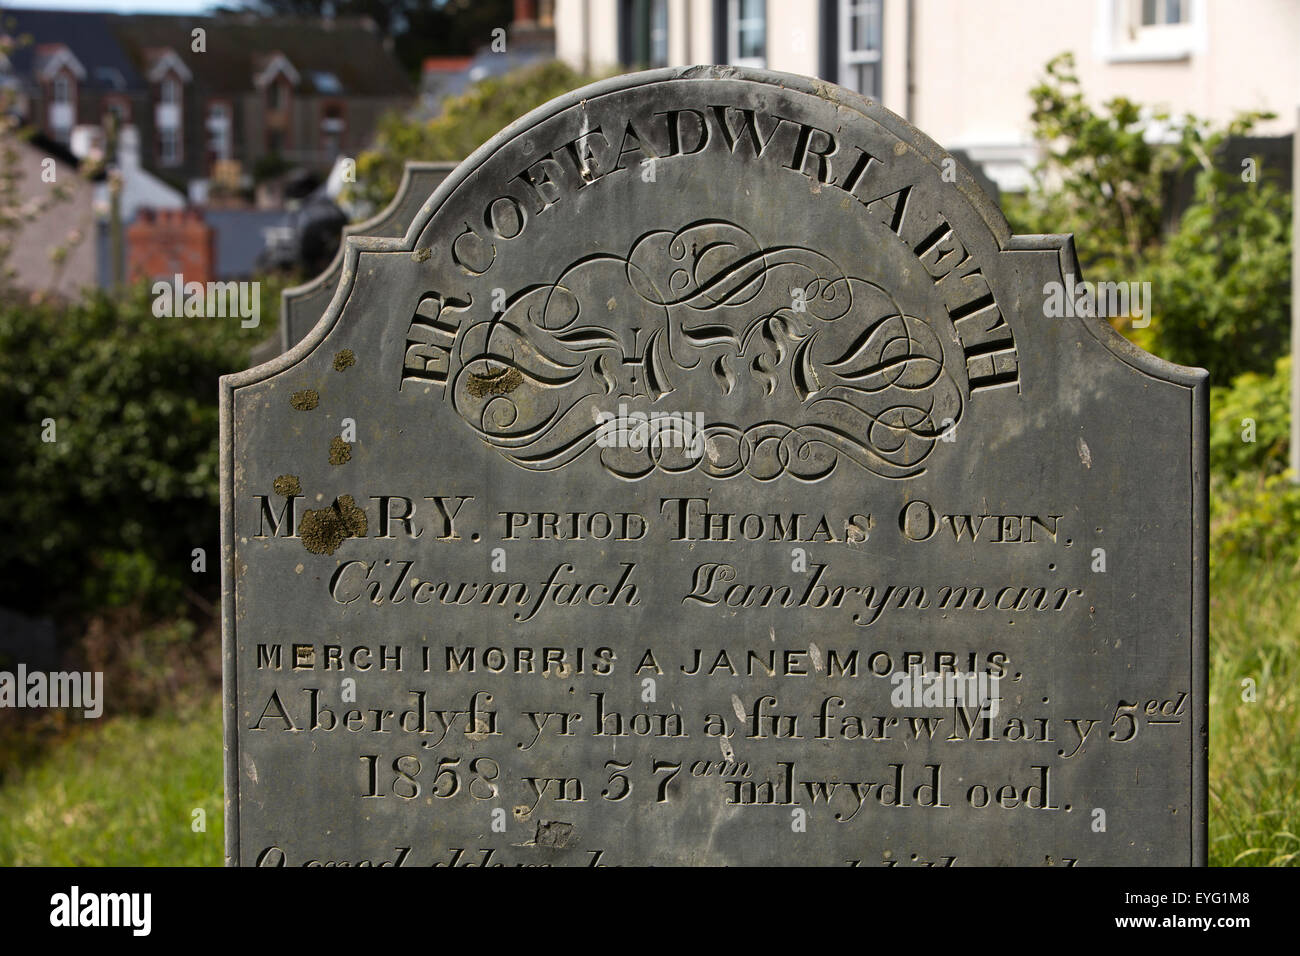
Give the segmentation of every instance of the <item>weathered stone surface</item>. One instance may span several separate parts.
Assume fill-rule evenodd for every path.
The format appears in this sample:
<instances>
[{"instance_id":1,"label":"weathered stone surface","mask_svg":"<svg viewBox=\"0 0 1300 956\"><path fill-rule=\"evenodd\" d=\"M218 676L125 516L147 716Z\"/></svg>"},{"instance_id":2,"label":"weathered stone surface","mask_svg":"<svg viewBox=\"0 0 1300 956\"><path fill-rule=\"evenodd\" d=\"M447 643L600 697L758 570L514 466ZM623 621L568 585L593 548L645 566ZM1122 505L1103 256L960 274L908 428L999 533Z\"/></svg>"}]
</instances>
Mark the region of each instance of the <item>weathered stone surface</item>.
<instances>
[{"instance_id":1,"label":"weathered stone surface","mask_svg":"<svg viewBox=\"0 0 1300 956\"><path fill-rule=\"evenodd\" d=\"M437 162L408 162L405 167L397 194L387 207L366 221L346 226L343 233L345 243L348 236L402 237L430 195L455 167L455 163ZM279 349L285 352L302 340L324 313L336 289L344 268L345 249L341 248L329 268L307 283L287 290L283 294Z\"/></svg>"},{"instance_id":2,"label":"weathered stone surface","mask_svg":"<svg viewBox=\"0 0 1300 956\"><path fill-rule=\"evenodd\" d=\"M1014 237L972 180L926 137L874 103L812 80L716 67L615 78L555 101L503 132L459 167L424 205L406 239L349 239L339 294L300 350L222 382L228 857L239 864L1029 864L1189 864L1206 858L1206 375L1140 353L1097 317L1052 317L1051 290L1079 275L1070 237ZM329 464L330 444L354 424L348 463ZM957 671L971 679L936 689L924 674ZM644 427L637 415L680 413Z\"/></svg>"}]
</instances>

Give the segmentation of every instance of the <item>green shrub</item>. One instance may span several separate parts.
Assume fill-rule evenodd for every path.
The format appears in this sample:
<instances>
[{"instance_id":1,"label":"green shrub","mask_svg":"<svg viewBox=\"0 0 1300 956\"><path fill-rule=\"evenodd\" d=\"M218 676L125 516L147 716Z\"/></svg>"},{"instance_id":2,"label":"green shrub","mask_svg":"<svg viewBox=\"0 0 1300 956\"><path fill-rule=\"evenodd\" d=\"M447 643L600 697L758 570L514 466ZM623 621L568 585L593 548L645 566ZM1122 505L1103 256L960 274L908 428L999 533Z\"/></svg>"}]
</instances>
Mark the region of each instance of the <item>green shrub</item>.
<instances>
[{"instance_id":1,"label":"green shrub","mask_svg":"<svg viewBox=\"0 0 1300 956\"><path fill-rule=\"evenodd\" d=\"M1286 349L1290 320L1290 197L1265 177L1257 182L1242 182L1241 170L1226 170L1217 159L1227 138L1244 136L1270 114L1245 112L1221 127L1190 115L1177 117L1118 96L1095 108L1086 102L1069 53L1048 62L1043 80L1031 91L1033 132L1044 153L1034 188L1024 197L1007 197L1003 206L1016 232L1074 232L1084 277L1091 281L1151 282L1150 325L1135 329L1125 316L1112 319L1117 328L1145 349L1179 364L1208 368L1212 382L1224 384L1246 371L1266 372ZM1168 234L1165 211L1176 183L1194 175L1193 201Z\"/></svg>"},{"instance_id":2,"label":"green shrub","mask_svg":"<svg viewBox=\"0 0 1300 956\"><path fill-rule=\"evenodd\" d=\"M557 97L592 82L594 78L575 71L561 61L551 61L478 82L462 95L444 100L441 114L428 122L414 121L401 114L390 114L381 120L373 149L358 156L357 181L352 197L375 209L383 208L395 195L406 161L459 161L523 115Z\"/></svg>"},{"instance_id":3,"label":"green shrub","mask_svg":"<svg viewBox=\"0 0 1300 956\"><path fill-rule=\"evenodd\" d=\"M1278 356L1286 351L1290 330L1290 197L1271 183L1230 183L1224 173L1208 168L1198 175L1195 201L1184 214L1177 227L1154 256L1149 270L1152 289L1151 343L1146 347L1172 362L1209 368L1213 381L1224 384L1243 372L1269 372Z\"/></svg>"},{"instance_id":4,"label":"green shrub","mask_svg":"<svg viewBox=\"0 0 1300 956\"><path fill-rule=\"evenodd\" d=\"M237 318L158 318L153 315L149 287L141 283L120 301L98 294L74 304L0 303L0 416L7 425L7 462L0 481L0 506L6 516L5 544L0 550L0 605L33 612L72 611L121 606L136 600L152 611L173 611L185 586L214 591L218 570L218 376L246 367L249 348L270 333L272 322L244 330ZM262 285L262 315L278 314L278 289ZM207 574L191 572L194 548L205 549Z\"/></svg>"},{"instance_id":5,"label":"green shrub","mask_svg":"<svg viewBox=\"0 0 1300 956\"><path fill-rule=\"evenodd\" d=\"M1217 561L1243 557L1294 567L1300 560L1300 487L1293 483L1287 470L1289 442L1289 381L1291 362L1290 356L1277 360L1272 374L1245 373L1237 377L1230 386L1211 389L1210 445L1211 499L1211 551Z\"/></svg>"},{"instance_id":6,"label":"green shrub","mask_svg":"<svg viewBox=\"0 0 1300 956\"><path fill-rule=\"evenodd\" d=\"M1245 373L1237 377L1230 386L1218 386L1211 389L1210 462L1212 473L1231 477L1247 471L1256 471L1267 477L1281 473L1287 466L1290 412L1289 401L1291 358L1285 355L1274 363L1272 374Z\"/></svg>"}]
</instances>

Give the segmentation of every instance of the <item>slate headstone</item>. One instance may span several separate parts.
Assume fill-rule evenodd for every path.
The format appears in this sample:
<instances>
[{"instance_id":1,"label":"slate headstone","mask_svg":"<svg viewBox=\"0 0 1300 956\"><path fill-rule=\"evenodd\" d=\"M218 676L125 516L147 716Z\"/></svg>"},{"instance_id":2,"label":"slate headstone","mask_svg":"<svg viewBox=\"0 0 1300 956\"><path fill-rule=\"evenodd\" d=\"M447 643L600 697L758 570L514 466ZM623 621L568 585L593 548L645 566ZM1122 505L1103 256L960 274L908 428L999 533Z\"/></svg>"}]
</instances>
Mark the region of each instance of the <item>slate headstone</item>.
<instances>
[{"instance_id":1,"label":"slate headstone","mask_svg":"<svg viewBox=\"0 0 1300 956\"><path fill-rule=\"evenodd\" d=\"M1206 372L1173 366L1135 349L1090 307L1070 236L1015 236L970 176L924 135L875 103L815 79L704 66L620 76L561 97L511 126L466 160L430 197L403 238L349 238L338 294L299 352L222 380L227 857L239 865L849 864L898 866L1202 864L1206 854Z\"/></svg>"}]
</instances>

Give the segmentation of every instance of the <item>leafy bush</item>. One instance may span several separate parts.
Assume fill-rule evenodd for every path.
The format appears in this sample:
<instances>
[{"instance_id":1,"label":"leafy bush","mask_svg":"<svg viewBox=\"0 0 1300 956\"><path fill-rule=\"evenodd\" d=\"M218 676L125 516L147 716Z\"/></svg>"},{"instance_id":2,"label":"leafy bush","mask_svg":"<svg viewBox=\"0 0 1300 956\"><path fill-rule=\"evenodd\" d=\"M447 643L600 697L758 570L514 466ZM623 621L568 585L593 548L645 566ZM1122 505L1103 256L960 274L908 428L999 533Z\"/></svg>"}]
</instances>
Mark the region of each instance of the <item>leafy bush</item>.
<instances>
[{"instance_id":1,"label":"leafy bush","mask_svg":"<svg viewBox=\"0 0 1300 956\"><path fill-rule=\"evenodd\" d=\"M557 60L479 81L461 96L444 99L440 115L427 122L414 121L401 114L390 114L380 121L374 148L357 157L357 180L351 198L375 209L384 207L396 193L406 161L460 161L501 130L531 110L571 90L591 83L595 79L576 71Z\"/></svg>"},{"instance_id":2,"label":"leafy bush","mask_svg":"<svg viewBox=\"0 0 1300 956\"><path fill-rule=\"evenodd\" d=\"M1211 551L1217 561L1241 556L1294 567L1300 562L1300 486L1293 483L1287 470L1289 442L1289 382L1291 357L1279 358L1271 375L1248 373L1239 376L1230 387L1217 387L1211 393L1210 451L1211 471Z\"/></svg>"},{"instance_id":3,"label":"leafy bush","mask_svg":"<svg viewBox=\"0 0 1300 956\"><path fill-rule=\"evenodd\" d=\"M1198 174L1195 201L1184 214L1176 230L1153 257L1150 272L1152 291L1151 341L1138 343L1176 363L1207 367L1214 382L1225 383L1245 371L1266 372L1287 348L1290 323L1290 197L1270 183L1232 184L1222 172L1211 168Z\"/></svg>"},{"instance_id":4,"label":"leafy bush","mask_svg":"<svg viewBox=\"0 0 1300 956\"><path fill-rule=\"evenodd\" d=\"M1220 386L1211 389L1210 462L1212 472L1230 477L1246 471L1255 471L1267 476L1277 475L1286 468L1289 444L1289 391L1291 356L1284 356L1275 362L1272 374L1246 373L1236 378L1230 387ZM1253 441L1248 433L1253 425Z\"/></svg>"},{"instance_id":5,"label":"leafy bush","mask_svg":"<svg viewBox=\"0 0 1300 956\"><path fill-rule=\"evenodd\" d=\"M1074 68L1073 54L1064 53L1047 62L1043 79L1030 92L1034 137L1045 153L1037 172L1036 188L1021 202L1008 204L1020 232L1075 233L1081 262L1090 280L1128 277L1160 241L1162 201L1165 179L1185 161L1185 156L1147 140L1150 123L1168 123L1168 113L1147 110L1125 97L1112 98L1098 112L1087 103Z\"/></svg>"},{"instance_id":6,"label":"leafy bush","mask_svg":"<svg viewBox=\"0 0 1300 956\"><path fill-rule=\"evenodd\" d=\"M174 610L185 587L214 591L218 572L218 375L246 367L249 348L268 334L270 328L242 329L238 319L157 318L153 315L148 285L140 284L119 302L98 293L80 304L0 304L0 417L8 424L7 465L0 480L0 506L6 515L5 545L0 550L0 605L33 612L78 611L140 602L151 611ZM277 314L278 289L261 286L263 315ZM191 572L192 549L205 548L207 574Z\"/></svg>"},{"instance_id":7,"label":"leafy bush","mask_svg":"<svg viewBox=\"0 0 1300 956\"><path fill-rule=\"evenodd\" d=\"M1269 181L1242 182L1239 170L1223 170L1215 161L1228 137L1246 136L1267 113L1245 112L1221 128L1190 115L1176 117L1117 96L1096 110L1085 100L1069 53L1048 62L1044 79L1031 92L1035 137L1045 152L1035 187L1025 197L1007 197L1005 209L1017 233L1073 232L1085 277L1094 281L1151 282L1150 326L1137 330L1123 316L1115 321L1117 328L1147 350L1177 363L1208 368L1213 382L1225 384L1244 371L1268 372L1289 336L1290 198ZM1177 181L1194 175L1194 200L1168 235L1165 211Z\"/></svg>"}]
</instances>

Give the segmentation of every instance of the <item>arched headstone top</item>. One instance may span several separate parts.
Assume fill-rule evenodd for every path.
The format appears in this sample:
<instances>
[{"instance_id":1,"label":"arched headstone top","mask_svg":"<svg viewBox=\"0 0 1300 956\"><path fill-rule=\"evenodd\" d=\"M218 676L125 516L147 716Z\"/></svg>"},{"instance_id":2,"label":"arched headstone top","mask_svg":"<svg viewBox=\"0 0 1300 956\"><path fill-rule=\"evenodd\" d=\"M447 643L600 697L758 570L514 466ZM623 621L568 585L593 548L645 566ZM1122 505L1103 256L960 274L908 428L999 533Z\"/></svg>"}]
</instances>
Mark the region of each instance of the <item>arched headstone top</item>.
<instances>
[{"instance_id":1,"label":"arched headstone top","mask_svg":"<svg viewBox=\"0 0 1300 956\"><path fill-rule=\"evenodd\" d=\"M1004 219L966 170L925 135L874 101L812 79L734 68L702 67L627 75L580 89L535 110L495 136L452 172L415 215L402 241L351 240L345 257L374 258L386 294L411 285L398 387L427 390L448 403L473 431L523 468L558 468L594 447L601 433L598 405L614 393L653 404L672 394L704 412L717 455L694 464L715 476L795 474L816 480L846 459L883 478L919 475L946 428L955 427L985 395L1024 396L1021 342L1026 304L1043 311L1023 282L1065 281L1074 254L1067 237L1011 237ZM1192 382L1185 374L1127 345L1103 320L1084 316L1077 322L1114 355L1172 381ZM614 475L633 477L690 463L657 460L649 449L641 456L600 453ZM340 316L359 310L346 266L331 307L306 342L324 341ZM788 398L789 420L775 426L766 413ZM777 462L759 464L759 447L776 450ZM1054 252L1046 256L1009 260L1016 253Z\"/></svg>"}]
</instances>

